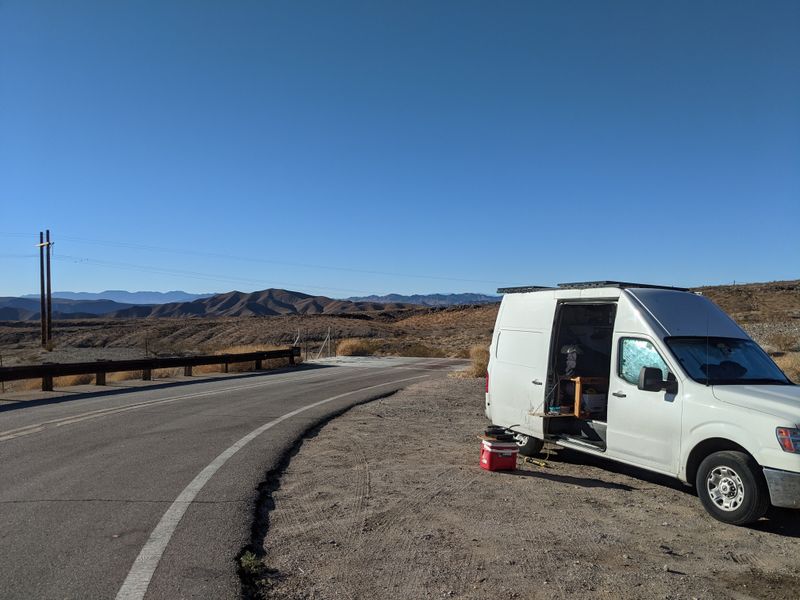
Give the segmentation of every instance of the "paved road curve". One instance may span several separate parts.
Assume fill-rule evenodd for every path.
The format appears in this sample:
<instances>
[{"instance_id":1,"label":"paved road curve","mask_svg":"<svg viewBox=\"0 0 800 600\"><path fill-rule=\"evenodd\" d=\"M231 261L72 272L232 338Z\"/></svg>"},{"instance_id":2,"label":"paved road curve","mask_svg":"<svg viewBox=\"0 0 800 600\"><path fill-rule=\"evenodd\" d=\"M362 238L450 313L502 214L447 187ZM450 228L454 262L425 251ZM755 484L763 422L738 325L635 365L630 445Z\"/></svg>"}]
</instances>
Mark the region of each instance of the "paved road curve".
<instances>
[{"instance_id":1,"label":"paved road curve","mask_svg":"<svg viewBox=\"0 0 800 600\"><path fill-rule=\"evenodd\" d=\"M283 453L309 426L335 411L431 377L442 377L455 361L431 359L368 359L333 361L327 366L298 368L288 372L257 374L110 394L92 394L69 401L0 405L0 598L115 598L122 599L235 598L241 593L234 558L249 539L256 488Z\"/></svg>"}]
</instances>

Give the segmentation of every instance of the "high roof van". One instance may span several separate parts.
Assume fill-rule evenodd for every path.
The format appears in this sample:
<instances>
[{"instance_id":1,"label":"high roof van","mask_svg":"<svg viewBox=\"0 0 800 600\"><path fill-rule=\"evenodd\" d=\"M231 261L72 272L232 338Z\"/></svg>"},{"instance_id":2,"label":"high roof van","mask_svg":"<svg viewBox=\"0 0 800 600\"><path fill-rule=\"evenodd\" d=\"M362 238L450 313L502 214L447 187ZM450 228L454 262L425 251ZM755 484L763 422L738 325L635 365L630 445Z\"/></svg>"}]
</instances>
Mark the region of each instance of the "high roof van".
<instances>
[{"instance_id":1,"label":"high roof van","mask_svg":"<svg viewBox=\"0 0 800 600\"><path fill-rule=\"evenodd\" d=\"M492 423L514 432L522 454L536 455L546 442L671 476L695 486L702 504L712 516L727 523L744 524L760 519L770 506L800 508L800 387L792 383L768 356L726 313L704 296L684 289L620 282L590 282L546 287L504 288L490 349L484 412Z\"/></svg>"}]
</instances>

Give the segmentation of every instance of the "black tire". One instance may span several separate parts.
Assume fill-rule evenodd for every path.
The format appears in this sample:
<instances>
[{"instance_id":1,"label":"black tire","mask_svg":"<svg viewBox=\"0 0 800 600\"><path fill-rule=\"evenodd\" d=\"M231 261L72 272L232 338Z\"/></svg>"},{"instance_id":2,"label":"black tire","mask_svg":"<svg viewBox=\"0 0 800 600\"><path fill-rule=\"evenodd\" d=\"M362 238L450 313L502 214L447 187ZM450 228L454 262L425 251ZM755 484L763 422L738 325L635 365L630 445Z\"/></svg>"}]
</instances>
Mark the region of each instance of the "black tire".
<instances>
[{"instance_id":1,"label":"black tire","mask_svg":"<svg viewBox=\"0 0 800 600\"><path fill-rule=\"evenodd\" d=\"M720 451L710 455L701 462L696 475L696 490L703 506L712 517L723 522L736 525L743 525L756 521L765 515L770 505L769 492L761 469L752 457L740 451Z\"/></svg>"},{"instance_id":2,"label":"black tire","mask_svg":"<svg viewBox=\"0 0 800 600\"><path fill-rule=\"evenodd\" d=\"M538 455L541 451L543 449L544 441L533 437L515 433L514 437L519 449L519 454L530 457Z\"/></svg>"}]
</instances>

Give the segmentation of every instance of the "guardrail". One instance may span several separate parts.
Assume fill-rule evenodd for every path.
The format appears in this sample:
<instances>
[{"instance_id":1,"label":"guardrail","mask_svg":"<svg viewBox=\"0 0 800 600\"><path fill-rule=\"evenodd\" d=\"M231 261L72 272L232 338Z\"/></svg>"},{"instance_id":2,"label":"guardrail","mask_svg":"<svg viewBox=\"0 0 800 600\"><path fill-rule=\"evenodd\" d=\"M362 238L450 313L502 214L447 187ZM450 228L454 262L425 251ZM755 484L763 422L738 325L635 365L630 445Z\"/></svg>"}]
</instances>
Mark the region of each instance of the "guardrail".
<instances>
[{"instance_id":1,"label":"guardrail","mask_svg":"<svg viewBox=\"0 0 800 600\"><path fill-rule=\"evenodd\" d=\"M101 361L77 363L46 363L38 365L27 365L0 367L0 382L42 378L42 391L53 391L53 378L62 376L91 374L95 376L95 385L106 385L106 373L119 372L142 371L142 380L152 380L152 370L169 368L184 367L184 376L192 376L192 367L204 365L221 365L224 372L228 373L228 365L252 361L256 370L261 369L263 360L287 358L290 365L295 365L295 358L300 357L300 347L292 347L287 349L242 353L177 357L170 357L109 361Z\"/></svg>"}]
</instances>

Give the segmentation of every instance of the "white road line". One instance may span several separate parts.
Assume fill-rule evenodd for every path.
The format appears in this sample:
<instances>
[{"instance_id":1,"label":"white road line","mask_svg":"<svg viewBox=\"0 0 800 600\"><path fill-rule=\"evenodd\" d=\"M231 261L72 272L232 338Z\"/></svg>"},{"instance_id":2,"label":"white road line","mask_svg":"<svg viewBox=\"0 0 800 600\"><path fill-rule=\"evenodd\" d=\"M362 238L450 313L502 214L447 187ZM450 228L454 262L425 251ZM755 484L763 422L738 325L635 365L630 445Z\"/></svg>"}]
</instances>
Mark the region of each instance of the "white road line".
<instances>
[{"instance_id":1,"label":"white road line","mask_svg":"<svg viewBox=\"0 0 800 600\"><path fill-rule=\"evenodd\" d=\"M116 600L140 600L144 598L154 573L170 540L186 511L197 495L216 472L235 454L260 434L282 422L308 410L352 394L429 376L420 375L361 388L321 400L292 411L264 424L243 437L221 453L188 484L166 511L141 550L116 596Z\"/></svg>"}]
</instances>

